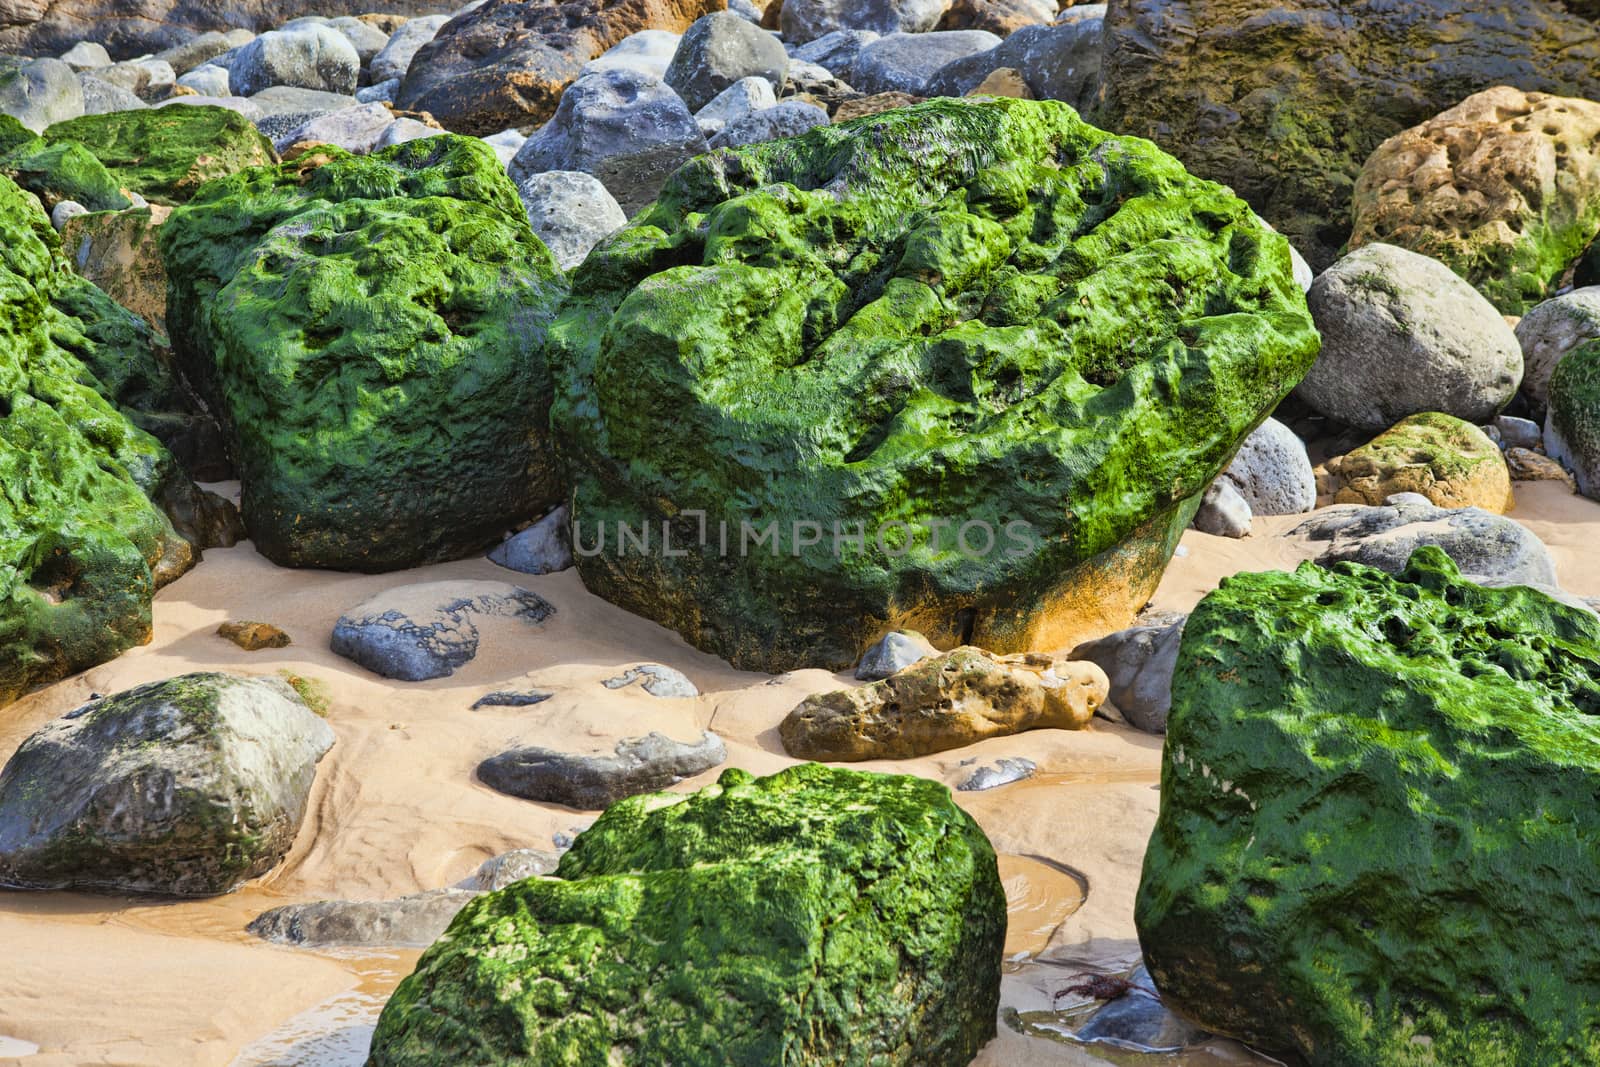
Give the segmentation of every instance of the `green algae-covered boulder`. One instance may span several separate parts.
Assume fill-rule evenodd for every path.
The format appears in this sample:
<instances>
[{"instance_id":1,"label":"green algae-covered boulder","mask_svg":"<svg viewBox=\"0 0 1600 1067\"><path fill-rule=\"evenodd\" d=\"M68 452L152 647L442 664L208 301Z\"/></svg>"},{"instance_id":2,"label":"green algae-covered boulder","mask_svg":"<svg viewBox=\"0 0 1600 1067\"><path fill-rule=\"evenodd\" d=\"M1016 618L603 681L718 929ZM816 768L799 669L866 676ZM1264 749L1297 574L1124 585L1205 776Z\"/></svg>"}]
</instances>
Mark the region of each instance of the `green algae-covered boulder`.
<instances>
[{"instance_id":1,"label":"green algae-covered boulder","mask_svg":"<svg viewBox=\"0 0 1600 1067\"><path fill-rule=\"evenodd\" d=\"M47 210L64 200L76 201L91 211L119 210L131 206L131 201L105 166L83 146L71 142L53 143L27 129L12 117L0 113L0 173L40 198Z\"/></svg>"},{"instance_id":2,"label":"green algae-covered boulder","mask_svg":"<svg viewBox=\"0 0 1600 1067\"><path fill-rule=\"evenodd\" d=\"M524 209L492 150L476 139L448 136L410 142L361 158L334 149L279 167L256 168L207 184L159 229L169 277L168 324L180 365L221 420L241 480L244 518L259 551L282 565L380 571L458 557L475 551L557 499L557 476L546 441L550 384L542 350L546 325L566 286L553 258L529 228Z\"/></svg>"},{"instance_id":3,"label":"green algae-covered boulder","mask_svg":"<svg viewBox=\"0 0 1600 1067\"><path fill-rule=\"evenodd\" d=\"M1551 375L1545 433L1547 451L1573 472L1580 492L1593 499L1600 500L1600 339L1584 343L1565 355Z\"/></svg>"},{"instance_id":4,"label":"green algae-covered boulder","mask_svg":"<svg viewBox=\"0 0 1600 1067\"><path fill-rule=\"evenodd\" d=\"M162 510L203 523L207 502L156 440L134 426L104 394L111 391L89 370L88 362L139 361L138 319L103 297L94 302L59 258L50 226L35 202L14 183L0 177L0 706L34 686L105 661L150 638L150 598L156 587L186 571L196 554Z\"/></svg>"},{"instance_id":5,"label":"green algae-covered boulder","mask_svg":"<svg viewBox=\"0 0 1600 1067\"><path fill-rule=\"evenodd\" d=\"M270 143L247 118L230 109L203 105L131 110L79 117L48 127L43 137L53 144L79 144L100 162L121 186L141 194L150 202L171 205L187 202L202 183L251 167L275 163L277 158Z\"/></svg>"},{"instance_id":6,"label":"green algae-covered boulder","mask_svg":"<svg viewBox=\"0 0 1600 1067\"><path fill-rule=\"evenodd\" d=\"M678 170L655 205L595 250L573 276L573 293L551 331L551 366L558 379L552 424L571 475L578 564L587 588L746 668L845 667L886 631L918 629L943 648L968 642L998 652L1061 647L1127 624L1147 598L1206 487L1317 356L1318 339L1291 271L1288 246L1223 187L1193 178L1146 141L1109 136L1060 103L989 99L927 102L768 144L709 153Z\"/></svg>"},{"instance_id":7,"label":"green algae-covered boulder","mask_svg":"<svg viewBox=\"0 0 1600 1067\"><path fill-rule=\"evenodd\" d=\"M806 763L761 780L734 769L696 794L656 794L631 798L610 807L562 858L556 878L525 880L470 903L392 996L373 1038L370 1067L501 1067L774 1064L965 1067L994 1032L1006 906L990 842L939 783L913 777L866 774Z\"/></svg>"},{"instance_id":8,"label":"green algae-covered boulder","mask_svg":"<svg viewBox=\"0 0 1600 1067\"><path fill-rule=\"evenodd\" d=\"M1173 684L1159 817L1146 854L1135 916L1145 957L1165 1002L1201 1025L1313 1065L1528 1067L1600 1063L1600 823L1600 617L1526 588L1487 589L1464 581L1443 552L1427 546L1398 577L1350 563L1226 578L1186 622Z\"/></svg>"}]
</instances>

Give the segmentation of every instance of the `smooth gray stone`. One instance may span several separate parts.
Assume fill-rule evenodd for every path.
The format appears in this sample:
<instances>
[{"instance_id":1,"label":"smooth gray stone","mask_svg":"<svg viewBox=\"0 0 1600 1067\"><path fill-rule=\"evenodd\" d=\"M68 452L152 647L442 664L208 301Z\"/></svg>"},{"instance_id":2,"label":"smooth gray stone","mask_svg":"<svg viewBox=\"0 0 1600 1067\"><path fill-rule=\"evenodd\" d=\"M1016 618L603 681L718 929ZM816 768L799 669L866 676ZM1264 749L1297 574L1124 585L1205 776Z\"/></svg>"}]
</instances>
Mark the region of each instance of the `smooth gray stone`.
<instances>
[{"instance_id":1,"label":"smooth gray stone","mask_svg":"<svg viewBox=\"0 0 1600 1067\"><path fill-rule=\"evenodd\" d=\"M1524 373L1520 389L1541 414L1548 402L1549 381L1557 365L1566 354L1581 344L1600 337L1600 286L1589 286L1546 300L1527 312L1514 329L1524 358Z\"/></svg>"},{"instance_id":2,"label":"smooth gray stone","mask_svg":"<svg viewBox=\"0 0 1600 1067\"><path fill-rule=\"evenodd\" d=\"M370 76L373 83L403 79L418 51L435 37L440 29L448 20L448 16L434 15L410 19L396 30L383 47L372 59L369 66Z\"/></svg>"},{"instance_id":3,"label":"smooth gray stone","mask_svg":"<svg viewBox=\"0 0 1600 1067\"><path fill-rule=\"evenodd\" d=\"M498 691L489 693L481 697L471 705L471 711L484 707L519 707L537 705L555 696L552 691L534 690L524 692L510 691Z\"/></svg>"},{"instance_id":4,"label":"smooth gray stone","mask_svg":"<svg viewBox=\"0 0 1600 1067\"><path fill-rule=\"evenodd\" d=\"M700 691L681 671L661 664L647 663L631 667L620 675L604 680L602 684L608 689L620 689L641 682L645 691L652 696L663 698L697 697Z\"/></svg>"},{"instance_id":5,"label":"smooth gray stone","mask_svg":"<svg viewBox=\"0 0 1600 1067\"><path fill-rule=\"evenodd\" d=\"M1453 559L1464 575L1504 580L1514 584L1558 586L1553 558L1540 540L1522 524L1477 508L1440 509L1414 494L1396 494L1384 506L1338 505L1319 510L1292 531L1292 535L1329 543L1315 561L1324 566L1345 560L1362 563L1392 574L1400 573L1416 548L1435 544Z\"/></svg>"},{"instance_id":6,"label":"smooth gray stone","mask_svg":"<svg viewBox=\"0 0 1600 1067\"><path fill-rule=\"evenodd\" d=\"M1220 476L1206 491L1193 521L1194 527L1204 533L1237 539L1247 536L1250 532L1253 515L1249 504L1239 492L1232 481Z\"/></svg>"},{"instance_id":7,"label":"smooth gray stone","mask_svg":"<svg viewBox=\"0 0 1600 1067\"><path fill-rule=\"evenodd\" d=\"M753 112L724 128L709 140L708 144L711 149L736 147L767 142L800 135L818 126L830 124L828 112L822 108L804 101L789 99L780 102L772 107Z\"/></svg>"},{"instance_id":8,"label":"smooth gray stone","mask_svg":"<svg viewBox=\"0 0 1600 1067\"><path fill-rule=\"evenodd\" d=\"M1171 686L1187 615L1173 622L1137 625L1079 645L1070 652L1070 659L1095 663L1105 672L1110 683L1107 701L1097 711L1103 716L1152 734L1165 734L1171 705Z\"/></svg>"},{"instance_id":9,"label":"smooth gray stone","mask_svg":"<svg viewBox=\"0 0 1600 1067\"><path fill-rule=\"evenodd\" d=\"M1064 101L1081 111L1092 106L1100 88L1101 38L1106 5L1078 5L1070 10L1078 15L1069 21L1022 27L991 49L953 60L931 75L924 88L924 95L962 97L974 90L997 68L1017 69L1036 98Z\"/></svg>"},{"instance_id":10,"label":"smooth gray stone","mask_svg":"<svg viewBox=\"0 0 1600 1067\"><path fill-rule=\"evenodd\" d=\"M596 231L610 225L610 233L627 222L612 199L594 177L577 172L555 172L529 178L534 187L529 193L518 187L528 207L530 223L534 222L535 204L539 205L540 222L546 223L545 233L537 223L533 228L556 256L559 265L566 270L581 262L589 248L581 247L588 236L554 231L555 215L570 225L586 216L590 206L551 192L558 183L586 184L585 191L592 200L606 199L592 210L611 210L604 223L590 228L591 245L607 234ZM488 554L489 561L515 571L536 575L555 573L573 567L573 560L567 521L569 512L566 505L561 505L527 529L507 539Z\"/></svg>"},{"instance_id":11,"label":"smooth gray stone","mask_svg":"<svg viewBox=\"0 0 1600 1067\"><path fill-rule=\"evenodd\" d=\"M331 27L312 24L289 30L271 31L256 38L239 50L230 67L231 88L236 95L251 96L271 87L280 86L352 95L359 82L361 60L355 48L345 36Z\"/></svg>"},{"instance_id":12,"label":"smooth gray stone","mask_svg":"<svg viewBox=\"0 0 1600 1067\"><path fill-rule=\"evenodd\" d=\"M45 724L22 743L0 773L0 886L31 889L85 889L187 896L221 895L275 867L291 849L306 810L319 759L334 745L334 733L284 680L213 672L190 674L140 686L84 705Z\"/></svg>"},{"instance_id":13,"label":"smooth gray stone","mask_svg":"<svg viewBox=\"0 0 1600 1067\"><path fill-rule=\"evenodd\" d=\"M66 63L54 58L32 59L13 66L0 66L0 113L10 115L33 132L40 133L53 124L81 116L85 113L84 97L78 74Z\"/></svg>"},{"instance_id":14,"label":"smooth gray stone","mask_svg":"<svg viewBox=\"0 0 1600 1067\"><path fill-rule=\"evenodd\" d=\"M1315 508L1317 499L1316 477L1305 445L1290 428L1274 419L1268 418L1244 440L1222 477L1230 481L1249 507L1251 514L1270 516L1306 513Z\"/></svg>"},{"instance_id":15,"label":"smooth gray stone","mask_svg":"<svg viewBox=\"0 0 1600 1067\"><path fill-rule=\"evenodd\" d=\"M955 788L959 791L984 791L1031 778L1036 773L1037 767L1033 761L1023 758L1001 758L992 764L979 767Z\"/></svg>"},{"instance_id":16,"label":"smooth gray stone","mask_svg":"<svg viewBox=\"0 0 1600 1067\"><path fill-rule=\"evenodd\" d=\"M520 619L532 625L545 621L556 609L533 592L506 583L483 581L444 581L395 587L373 597L340 617L333 630L331 650L382 676L409 682L450 675L477 655L480 637L474 618L498 617Z\"/></svg>"},{"instance_id":17,"label":"smooth gray stone","mask_svg":"<svg viewBox=\"0 0 1600 1067\"><path fill-rule=\"evenodd\" d=\"M727 749L717 735L705 731L698 742L684 744L653 731L642 738L625 739L616 743L614 755L581 755L534 747L513 749L484 761L477 770L481 780L492 788L509 795L586 810L601 810L626 797L663 789L724 763Z\"/></svg>"},{"instance_id":18,"label":"smooth gray stone","mask_svg":"<svg viewBox=\"0 0 1600 1067\"><path fill-rule=\"evenodd\" d=\"M691 111L699 111L724 90L745 77L761 77L779 89L784 84L789 60L783 46L772 34L731 12L717 11L696 20L683 35L663 79L684 101Z\"/></svg>"},{"instance_id":19,"label":"smooth gray stone","mask_svg":"<svg viewBox=\"0 0 1600 1067\"><path fill-rule=\"evenodd\" d=\"M129 90L97 78L90 74L81 74L79 78L84 104L84 114L93 115L147 108L151 106Z\"/></svg>"},{"instance_id":20,"label":"smooth gray stone","mask_svg":"<svg viewBox=\"0 0 1600 1067\"><path fill-rule=\"evenodd\" d=\"M895 91L924 96L930 80L948 64L962 58L991 50L1001 43L1000 37L986 31L962 30L925 33L899 33L887 35L867 45L858 52L847 72L840 72L857 91L869 94Z\"/></svg>"},{"instance_id":21,"label":"smooth gray stone","mask_svg":"<svg viewBox=\"0 0 1600 1067\"><path fill-rule=\"evenodd\" d=\"M231 95L229 72L219 66L205 65L178 76L177 84L194 90L202 96L226 96Z\"/></svg>"},{"instance_id":22,"label":"smooth gray stone","mask_svg":"<svg viewBox=\"0 0 1600 1067\"><path fill-rule=\"evenodd\" d=\"M1173 1053L1204 1040L1209 1034L1171 1012L1163 1004L1142 964L1129 979L1135 986L1129 992L1102 1005L1074 1035L1080 1042L1105 1044L1135 1052L1156 1053Z\"/></svg>"},{"instance_id":23,"label":"smooth gray stone","mask_svg":"<svg viewBox=\"0 0 1600 1067\"><path fill-rule=\"evenodd\" d=\"M516 849L486 860L473 874L458 884L457 888L488 892L496 891L514 883L528 878L553 875L559 863L560 855L553 852L531 849Z\"/></svg>"},{"instance_id":24,"label":"smooth gray stone","mask_svg":"<svg viewBox=\"0 0 1600 1067\"><path fill-rule=\"evenodd\" d=\"M858 680L873 681L885 679L926 658L938 654L938 650L921 633L914 631L894 631L886 635L868 649L857 666L854 675Z\"/></svg>"},{"instance_id":25,"label":"smooth gray stone","mask_svg":"<svg viewBox=\"0 0 1600 1067\"><path fill-rule=\"evenodd\" d=\"M662 81L629 69L608 69L583 76L565 90L554 116L525 142L507 170L515 183L545 171L581 171L599 178L626 213L636 212L653 201L669 175L687 160L706 151L706 141L685 102Z\"/></svg>"},{"instance_id":26,"label":"smooth gray stone","mask_svg":"<svg viewBox=\"0 0 1600 1067\"><path fill-rule=\"evenodd\" d=\"M1296 389L1296 395L1322 414L1358 429L1383 431L1409 415L1440 411L1479 425L1491 420L1515 394L1523 374L1522 351L1515 334L1494 306L1442 262L1387 244L1369 244L1351 252L1317 277L1306 300L1323 341L1320 356Z\"/></svg>"},{"instance_id":27,"label":"smooth gray stone","mask_svg":"<svg viewBox=\"0 0 1600 1067\"><path fill-rule=\"evenodd\" d=\"M904 33L913 34L931 32L951 5L951 0L785 0L780 13L780 27L784 40L799 43L809 42L837 30L869 30L882 34Z\"/></svg>"},{"instance_id":28,"label":"smooth gray stone","mask_svg":"<svg viewBox=\"0 0 1600 1067\"><path fill-rule=\"evenodd\" d=\"M269 942L307 948L346 947L426 947L436 941L463 907L480 894L459 888L444 888L381 901L327 900L286 905L264 912L247 926L248 932Z\"/></svg>"}]
</instances>

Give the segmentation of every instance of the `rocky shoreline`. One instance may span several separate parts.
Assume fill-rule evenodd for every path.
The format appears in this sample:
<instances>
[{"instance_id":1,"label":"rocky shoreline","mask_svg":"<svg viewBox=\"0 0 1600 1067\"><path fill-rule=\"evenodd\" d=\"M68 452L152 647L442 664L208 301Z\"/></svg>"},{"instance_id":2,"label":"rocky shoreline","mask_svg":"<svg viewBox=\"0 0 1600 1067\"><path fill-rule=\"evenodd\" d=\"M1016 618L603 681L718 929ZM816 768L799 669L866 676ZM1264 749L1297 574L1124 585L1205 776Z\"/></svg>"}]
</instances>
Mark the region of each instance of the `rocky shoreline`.
<instances>
[{"instance_id":1,"label":"rocky shoreline","mask_svg":"<svg viewBox=\"0 0 1600 1067\"><path fill-rule=\"evenodd\" d=\"M1501 5L1008 0L479 0L455 11L63 0L0 7L0 929L14 963L0 994L0 1058L27 1064L903 1064L909 1067L1041 1067L1159 1057L1171 1063L1600 1064L1588 945L1600 652L1600 15L1588 0Z\"/></svg>"}]
</instances>

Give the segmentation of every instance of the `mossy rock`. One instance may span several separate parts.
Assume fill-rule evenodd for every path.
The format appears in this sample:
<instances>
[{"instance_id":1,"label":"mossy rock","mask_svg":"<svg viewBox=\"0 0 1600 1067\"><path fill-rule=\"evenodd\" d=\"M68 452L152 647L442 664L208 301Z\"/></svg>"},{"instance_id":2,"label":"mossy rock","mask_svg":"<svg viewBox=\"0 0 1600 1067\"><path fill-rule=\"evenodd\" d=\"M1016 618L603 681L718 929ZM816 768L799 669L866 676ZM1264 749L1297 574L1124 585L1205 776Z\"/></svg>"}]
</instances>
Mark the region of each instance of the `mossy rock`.
<instances>
[{"instance_id":1,"label":"mossy rock","mask_svg":"<svg viewBox=\"0 0 1600 1067\"><path fill-rule=\"evenodd\" d=\"M1000 652L1059 647L1126 625L1151 592L1203 492L1245 438L1314 362L1319 342L1291 269L1288 246L1225 188L1193 178L1148 142L1104 134L1059 102L940 100L814 130L796 139L710 153L679 170L655 205L597 248L573 276L573 293L551 331L551 364L558 381L551 422L571 476L578 565L587 588L748 669L845 668L886 631L915 628L946 649L966 642ZM652 539L646 552L617 535L644 525ZM777 525L778 548L745 537ZM866 533L862 549L836 541L836 533Z\"/></svg>"},{"instance_id":2,"label":"mossy rock","mask_svg":"<svg viewBox=\"0 0 1600 1067\"><path fill-rule=\"evenodd\" d=\"M1165 0L1109 4L1105 24L1099 119L1113 129L1154 139L1201 176L1226 182L1292 241L1318 272L1332 264L1351 232L1355 184L1365 162L1386 139L1435 116L1481 90L1500 86L1600 101L1600 26L1572 11L1570 0L1522 0L1513 7L1474 0L1407 0L1403 3L1339 0L1212 0L1178 9ZM1461 216L1476 214L1478 190L1463 191Z\"/></svg>"},{"instance_id":3,"label":"mossy rock","mask_svg":"<svg viewBox=\"0 0 1600 1067\"><path fill-rule=\"evenodd\" d=\"M1551 456L1573 471L1580 492L1592 499L1600 500L1600 339L1579 345L1564 356L1551 376L1549 387L1549 409L1546 422L1546 444Z\"/></svg>"},{"instance_id":4,"label":"mossy rock","mask_svg":"<svg viewBox=\"0 0 1600 1067\"><path fill-rule=\"evenodd\" d=\"M993 851L985 835L939 783L913 777L866 774L806 763L761 780L734 769L697 794L653 794L619 801L578 838L553 877L524 880L469 904L391 997L372 1041L371 1067L442 1067L470 1062L484 1067L775 1064L965 1067L994 1033L1006 907Z\"/></svg>"},{"instance_id":5,"label":"mossy rock","mask_svg":"<svg viewBox=\"0 0 1600 1067\"><path fill-rule=\"evenodd\" d=\"M1398 245L1441 261L1471 283L1504 314L1522 316L1562 288L1582 253L1600 234L1600 102L1523 91L1502 85L1477 93L1444 112L1383 142L1364 163L1354 191L1352 248L1374 241Z\"/></svg>"},{"instance_id":6,"label":"mossy rock","mask_svg":"<svg viewBox=\"0 0 1600 1067\"><path fill-rule=\"evenodd\" d=\"M139 193L150 202L169 205L186 203L203 183L252 167L276 163L272 144L245 116L226 108L200 105L142 109L83 116L49 126L43 137L54 144L77 143L94 156L122 186Z\"/></svg>"},{"instance_id":7,"label":"mossy rock","mask_svg":"<svg viewBox=\"0 0 1600 1067\"><path fill-rule=\"evenodd\" d=\"M131 201L105 166L81 145L70 143L51 143L27 129L11 116L0 114L0 174L38 196L48 211L63 200L75 201L92 211L119 210L131 206Z\"/></svg>"},{"instance_id":8,"label":"mossy rock","mask_svg":"<svg viewBox=\"0 0 1600 1067\"><path fill-rule=\"evenodd\" d=\"M1392 495L1407 492L1420 494L1440 508L1477 507L1496 514L1508 513L1514 504L1510 473L1502 450L1478 426L1443 413L1431 412L1409 416L1366 444L1327 463L1327 470L1338 480L1334 503L1381 505Z\"/></svg>"},{"instance_id":9,"label":"mossy rock","mask_svg":"<svg viewBox=\"0 0 1600 1067\"><path fill-rule=\"evenodd\" d=\"M31 197L8 179L0 178L0 706L33 687L110 659L150 637L150 599L157 585L181 575L198 555L162 511L203 524L208 504L158 441L136 427L113 405L113 392L89 369L150 360L147 326L72 275L54 247L55 233Z\"/></svg>"},{"instance_id":10,"label":"mossy rock","mask_svg":"<svg viewBox=\"0 0 1600 1067\"><path fill-rule=\"evenodd\" d=\"M1147 850L1136 908L1140 944L1164 1002L1202 1026L1312 1065L1542 1067L1600 1063L1600 952L1589 935L1600 923L1600 896L1588 890L1600 876L1600 617L1527 588L1488 589L1465 581L1442 550L1426 546L1397 577L1351 563L1231 577L1200 603L1186 623L1174 676L1157 823Z\"/></svg>"},{"instance_id":11,"label":"mossy rock","mask_svg":"<svg viewBox=\"0 0 1600 1067\"><path fill-rule=\"evenodd\" d=\"M288 165L252 169L208 184L159 229L169 276L168 323L179 364L219 416L239 475L245 519L258 550L279 564L380 572L464 556L557 502L558 476L546 442L550 383L542 352L546 326L566 288L562 273L530 228L517 194L492 151L477 139L448 136L411 142L360 158L334 148Z\"/></svg>"},{"instance_id":12,"label":"mossy rock","mask_svg":"<svg viewBox=\"0 0 1600 1067\"><path fill-rule=\"evenodd\" d=\"M38 889L92 889L178 895L222 894L276 866L290 850L305 813L319 758L334 744L334 734L283 680L197 672L143 685L90 703L48 723L24 741L0 773L0 887Z\"/></svg>"}]
</instances>

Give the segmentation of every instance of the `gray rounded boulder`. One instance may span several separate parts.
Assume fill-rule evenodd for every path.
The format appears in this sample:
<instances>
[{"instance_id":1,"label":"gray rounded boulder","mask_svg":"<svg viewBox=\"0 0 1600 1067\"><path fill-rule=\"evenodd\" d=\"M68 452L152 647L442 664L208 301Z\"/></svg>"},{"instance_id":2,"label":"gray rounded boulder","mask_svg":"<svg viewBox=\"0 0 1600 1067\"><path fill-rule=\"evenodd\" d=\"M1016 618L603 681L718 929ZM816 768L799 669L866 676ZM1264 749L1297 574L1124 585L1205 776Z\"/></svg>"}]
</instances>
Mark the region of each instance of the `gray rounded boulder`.
<instances>
[{"instance_id":1,"label":"gray rounded boulder","mask_svg":"<svg viewBox=\"0 0 1600 1067\"><path fill-rule=\"evenodd\" d=\"M45 725L24 742L0 773L0 886L30 889L90 889L187 896L223 894L275 867L290 849L305 814L318 760L334 743L334 733L283 680L199 672L141 686L85 705Z\"/></svg>"},{"instance_id":2,"label":"gray rounded boulder","mask_svg":"<svg viewBox=\"0 0 1600 1067\"><path fill-rule=\"evenodd\" d=\"M691 111L699 111L725 89L745 77L759 76L781 89L786 77L788 57L781 43L773 35L729 11L718 11L700 18L684 33L665 73L665 83L680 95Z\"/></svg>"},{"instance_id":3,"label":"gray rounded boulder","mask_svg":"<svg viewBox=\"0 0 1600 1067\"><path fill-rule=\"evenodd\" d=\"M581 171L599 178L626 213L634 212L652 202L670 174L690 158L706 151L706 140L687 105L678 94L654 76L625 68L609 68L586 75L567 87L553 118L526 140L507 171L518 184L531 175L548 171Z\"/></svg>"},{"instance_id":4,"label":"gray rounded boulder","mask_svg":"<svg viewBox=\"0 0 1600 1067\"><path fill-rule=\"evenodd\" d=\"M1253 515L1287 515L1308 512L1315 508L1317 497L1316 479L1305 444L1289 427L1269 417L1245 440L1221 477L1229 481L1248 504Z\"/></svg>"},{"instance_id":5,"label":"gray rounded boulder","mask_svg":"<svg viewBox=\"0 0 1600 1067\"><path fill-rule=\"evenodd\" d=\"M1523 356L1515 334L1491 303L1441 262L1408 250L1382 243L1367 245L1346 256L1316 278L1306 298L1323 341L1321 354L1296 393L1320 413L1360 429L1384 430L1409 415L1441 411L1478 425L1491 420L1514 395L1522 379Z\"/></svg>"},{"instance_id":6,"label":"gray rounded boulder","mask_svg":"<svg viewBox=\"0 0 1600 1067\"><path fill-rule=\"evenodd\" d=\"M349 95L355 93L362 61L354 45L339 31L324 25L304 24L294 29L268 32L256 38L240 50L230 66L230 85L234 95L249 96L273 86L287 86Z\"/></svg>"},{"instance_id":7,"label":"gray rounded boulder","mask_svg":"<svg viewBox=\"0 0 1600 1067\"><path fill-rule=\"evenodd\" d=\"M579 171L554 170L525 175L516 183L530 226L550 250L561 270L571 270L580 264L598 242L626 225L627 216L601 180L593 175Z\"/></svg>"},{"instance_id":8,"label":"gray rounded boulder","mask_svg":"<svg viewBox=\"0 0 1600 1067\"><path fill-rule=\"evenodd\" d=\"M1521 346L1525 365L1521 389L1527 397L1541 407L1548 403L1550 379L1564 356L1581 344L1600 337L1600 286L1588 286L1541 303L1529 311L1516 326L1515 334Z\"/></svg>"}]
</instances>

